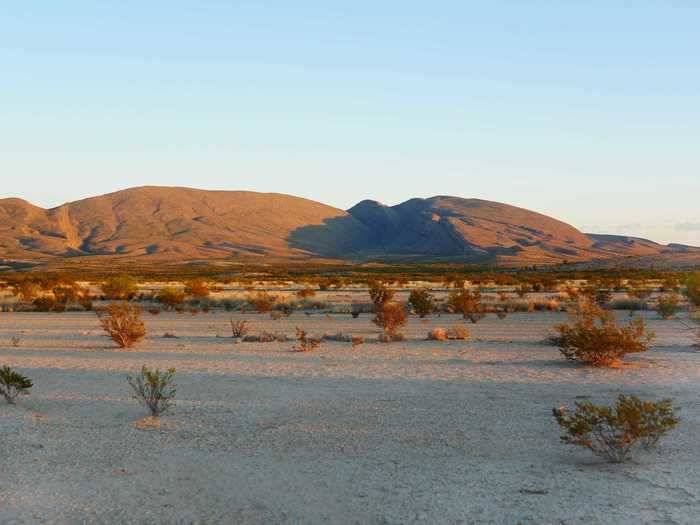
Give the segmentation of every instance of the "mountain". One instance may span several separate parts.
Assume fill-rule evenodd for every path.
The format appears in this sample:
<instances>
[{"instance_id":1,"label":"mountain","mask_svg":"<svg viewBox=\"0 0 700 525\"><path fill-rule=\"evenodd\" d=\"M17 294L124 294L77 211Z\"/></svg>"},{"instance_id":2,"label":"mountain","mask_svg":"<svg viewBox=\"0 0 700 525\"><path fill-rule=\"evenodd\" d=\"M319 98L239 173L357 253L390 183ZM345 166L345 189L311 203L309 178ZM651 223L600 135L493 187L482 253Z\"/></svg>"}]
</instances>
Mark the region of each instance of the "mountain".
<instances>
[{"instance_id":1,"label":"mountain","mask_svg":"<svg viewBox=\"0 0 700 525\"><path fill-rule=\"evenodd\" d=\"M620 236L586 235L568 224L529 210L494 202L445 196L412 200L390 207L374 201L364 201L346 211L306 199L280 194L237 191L209 191L186 188L139 187L69 203L47 210L17 198L0 199L0 259L20 261L41 261L86 256L178 261L209 259L283 259L316 258L361 261L365 260L491 262L516 265L605 260L615 258L700 253L700 249L676 245L665 246L641 239Z\"/></svg>"}]
</instances>

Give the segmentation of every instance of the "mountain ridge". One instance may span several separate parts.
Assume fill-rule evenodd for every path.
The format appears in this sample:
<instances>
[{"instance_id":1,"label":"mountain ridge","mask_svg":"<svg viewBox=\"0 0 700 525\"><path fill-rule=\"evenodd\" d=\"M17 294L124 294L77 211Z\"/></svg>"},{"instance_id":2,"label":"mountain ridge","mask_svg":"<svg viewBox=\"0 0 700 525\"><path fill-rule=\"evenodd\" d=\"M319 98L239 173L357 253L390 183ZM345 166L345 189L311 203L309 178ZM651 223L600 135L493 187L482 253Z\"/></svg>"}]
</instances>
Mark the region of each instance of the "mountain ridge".
<instances>
[{"instance_id":1,"label":"mountain ridge","mask_svg":"<svg viewBox=\"0 0 700 525\"><path fill-rule=\"evenodd\" d=\"M313 200L283 194L246 191L205 190L181 187L141 186L77 200L46 209L16 197L0 199L0 259L26 261L97 256L175 260L214 259L327 259L349 261L386 260L481 262L516 265L549 264L605 259L700 253L700 248L675 244L663 245L644 239L618 235L585 234L567 223L537 212L498 202L441 195L428 198L414 198L393 206L366 199L345 211Z\"/></svg>"}]
</instances>

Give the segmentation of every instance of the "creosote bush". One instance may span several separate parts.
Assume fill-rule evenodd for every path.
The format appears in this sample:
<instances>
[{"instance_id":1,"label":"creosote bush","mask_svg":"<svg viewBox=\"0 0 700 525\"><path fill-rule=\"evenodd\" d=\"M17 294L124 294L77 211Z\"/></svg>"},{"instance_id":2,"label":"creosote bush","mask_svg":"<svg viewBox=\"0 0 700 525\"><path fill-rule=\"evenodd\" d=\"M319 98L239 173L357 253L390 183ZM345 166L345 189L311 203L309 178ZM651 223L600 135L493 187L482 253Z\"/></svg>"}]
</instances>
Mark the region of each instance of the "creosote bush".
<instances>
[{"instance_id":1,"label":"creosote bush","mask_svg":"<svg viewBox=\"0 0 700 525\"><path fill-rule=\"evenodd\" d=\"M257 312L261 314L267 313L271 311L274 305L274 301L265 291L260 291L255 294L248 297L247 300L248 304Z\"/></svg>"},{"instance_id":2,"label":"creosote bush","mask_svg":"<svg viewBox=\"0 0 700 525\"><path fill-rule=\"evenodd\" d=\"M659 440L678 424L679 420L674 413L671 400L667 399L657 402L642 400L635 396L620 395L615 405L611 407L597 405L587 402L577 402L575 412L571 415L566 415L566 409L554 409L553 414L557 422L566 432L560 439L563 443L581 446L587 448L597 455L605 458L612 462L622 462L627 460L634 449L639 446L648 449L656 446Z\"/></svg>"},{"instance_id":3,"label":"creosote bush","mask_svg":"<svg viewBox=\"0 0 700 525\"><path fill-rule=\"evenodd\" d=\"M422 288L420 289L415 289L411 291L408 302L419 317L423 318L432 313L435 308L435 303L434 298L427 289Z\"/></svg>"},{"instance_id":4,"label":"creosote bush","mask_svg":"<svg viewBox=\"0 0 700 525\"><path fill-rule=\"evenodd\" d=\"M184 292L174 287L163 287L155 297L156 301L164 306L167 310L172 310L176 309L184 303L186 297Z\"/></svg>"},{"instance_id":5,"label":"creosote bush","mask_svg":"<svg viewBox=\"0 0 700 525\"><path fill-rule=\"evenodd\" d=\"M440 341L444 341L448 340L448 331L443 328L436 327L431 329L428 333L428 340Z\"/></svg>"},{"instance_id":6,"label":"creosote bush","mask_svg":"<svg viewBox=\"0 0 700 525\"><path fill-rule=\"evenodd\" d=\"M102 327L112 340L122 348L129 348L144 338L146 334L145 326L141 318L141 309L137 306L126 302L122 303L111 303L106 309L106 315L98 311L99 320Z\"/></svg>"},{"instance_id":7,"label":"creosote bush","mask_svg":"<svg viewBox=\"0 0 700 525\"><path fill-rule=\"evenodd\" d=\"M670 293L665 293L659 296L657 300L657 311L662 318L662 319L669 320L673 318L680 310L680 298L677 293L669 292Z\"/></svg>"},{"instance_id":8,"label":"creosote bush","mask_svg":"<svg viewBox=\"0 0 700 525\"><path fill-rule=\"evenodd\" d=\"M693 306L700 309L700 272L697 272L688 277L686 281L685 280L684 293L685 295Z\"/></svg>"},{"instance_id":9,"label":"creosote bush","mask_svg":"<svg viewBox=\"0 0 700 525\"><path fill-rule=\"evenodd\" d=\"M158 417L168 409L172 404L177 390L173 384L175 369L171 368L163 372L157 369L152 370L143 365L140 374L134 377L127 375L127 380L129 384L135 392L135 398L143 402L153 417Z\"/></svg>"},{"instance_id":10,"label":"creosote bush","mask_svg":"<svg viewBox=\"0 0 700 525\"><path fill-rule=\"evenodd\" d=\"M369 287L369 295L375 309L375 313L379 310L386 304L392 301L396 292L388 287L383 283L378 281L373 281Z\"/></svg>"},{"instance_id":11,"label":"creosote bush","mask_svg":"<svg viewBox=\"0 0 700 525\"><path fill-rule=\"evenodd\" d=\"M576 309L570 311L570 320L568 324L562 324L555 326L556 333L549 338L550 342L558 346L562 354L568 359L577 361L594 366L608 366L612 365L627 354L647 351L654 334L647 331L643 319L639 318L634 319L626 326L618 326L613 313L605 310L588 301L582 301Z\"/></svg>"},{"instance_id":12,"label":"creosote bush","mask_svg":"<svg viewBox=\"0 0 700 525\"><path fill-rule=\"evenodd\" d=\"M372 320L374 324L382 328L384 332L382 341L387 342L394 340L399 340L404 339L399 331L407 322L407 317L404 305L399 303L389 302L384 304L376 311L375 316Z\"/></svg>"},{"instance_id":13,"label":"creosote bush","mask_svg":"<svg viewBox=\"0 0 700 525\"><path fill-rule=\"evenodd\" d=\"M13 370L8 366L3 366L0 370L0 395L2 395L8 404L13 404L17 396L28 391L33 385L32 380Z\"/></svg>"},{"instance_id":14,"label":"creosote bush","mask_svg":"<svg viewBox=\"0 0 700 525\"><path fill-rule=\"evenodd\" d=\"M209 283L205 279L201 278L197 278L185 282L184 294L189 297L192 297L198 299L204 299L208 297L211 292Z\"/></svg>"},{"instance_id":15,"label":"creosote bush","mask_svg":"<svg viewBox=\"0 0 700 525\"><path fill-rule=\"evenodd\" d=\"M127 300L132 298L137 294L138 288L138 282L132 277L125 275L116 275L110 277L102 284L101 288L103 293L107 298L115 300Z\"/></svg>"},{"instance_id":16,"label":"creosote bush","mask_svg":"<svg viewBox=\"0 0 700 525\"><path fill-rule=\"evenodd\" d=\"M453 311L462 314L464 318L469 320L474 324L485 317L485 308L481 303L481 292L478 290L472 291L465 289L451 293L448 299L448 304Z\"/></svg>"}]
</instances>

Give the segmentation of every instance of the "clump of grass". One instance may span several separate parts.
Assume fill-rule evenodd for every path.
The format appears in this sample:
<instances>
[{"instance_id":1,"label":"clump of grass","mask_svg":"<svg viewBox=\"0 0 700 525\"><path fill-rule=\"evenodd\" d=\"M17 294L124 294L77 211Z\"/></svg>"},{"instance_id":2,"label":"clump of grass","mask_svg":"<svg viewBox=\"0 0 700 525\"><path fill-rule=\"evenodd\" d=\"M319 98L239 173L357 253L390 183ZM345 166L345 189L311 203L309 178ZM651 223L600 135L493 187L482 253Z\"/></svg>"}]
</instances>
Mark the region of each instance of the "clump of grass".
<instances>
[{"instance_id":1,"label":"clump of grass","mask_svg":"<svg viewBox=\"0 0 700 525\"><path fill-rule=\"evenodd\" d=\"M321 345L321 340L309 337L306 331L297 327L296 330L296 334L297 344L293 346L293 350L297 352L310 352L315 350Z\"/></svg>"},{"instance_id":2,"label":"clump of grass","mask_svg":"<svg viewBox=\"0 0 700 525\"><path fill-rule=\"evenodd\" d=\"M121 348L129 348L144 338L146 334L145 326L141 318L141 309L137 306L126 302L122 303L113 303L108 306L106 310L107 315L102 318L102 312L97 313L102 327L111 339Z\"/></svg>"},{"instance_id":3,"label":"clump of grass","mask_svg":"<svg viewBox=\"0 0 700 525\"><path fill-rule=\"evenodd\" d=\"M133 377L127 375L127 381L132 388L135 394L135 398L143 402L153 417L158 417L168 409L174 402L176 391L173 381L176 370L172 368L162 372L156 368L152 370L143 365L139 375Z\"/></svg>"},{"instance_id":4,"label":"clump of grass","mask_svg":"<svg viewBox=\"0 0 700 525\"><path fill-rule=\"evenodd\" d=\"M2 395L8 404L14 404L16 397L21 394L26 393L32 388L33 384L29 378L13 370L8 366L3 366L0 370L0 395Z\"/></svg>"},{"instance_id":5,"label":"clump of grass","mask_svg":"<svg viewBox=\"0 0 700 525\"><path fill-rule=\"evenodd\" d=\"M237 339L243 337L247 334L249 329L248 326L248 321L242 320L235 321L231 318L230 323L232 333L232 337Z\"/></svg>"},{"instance_id":6,"label":"clump of grass","mask_svg":"<svg viewBox=\"0 0 700 525\"><path fill-rule=\"evenodd\" d=\"M565 408L554 409L553 414L557 422L566 432L560 439L563 443L581 446L587 448L597 455L617 463L627 461L633 450L639 446L648 449L656 446L661 438L677 425L679 420L674 413L671 398L656 402L642 400L635 396L620 395L615 405L611 407L597 405L587 402L576 402L576 410L571 416L567 416Z\"/></svg>"}]
</instances>

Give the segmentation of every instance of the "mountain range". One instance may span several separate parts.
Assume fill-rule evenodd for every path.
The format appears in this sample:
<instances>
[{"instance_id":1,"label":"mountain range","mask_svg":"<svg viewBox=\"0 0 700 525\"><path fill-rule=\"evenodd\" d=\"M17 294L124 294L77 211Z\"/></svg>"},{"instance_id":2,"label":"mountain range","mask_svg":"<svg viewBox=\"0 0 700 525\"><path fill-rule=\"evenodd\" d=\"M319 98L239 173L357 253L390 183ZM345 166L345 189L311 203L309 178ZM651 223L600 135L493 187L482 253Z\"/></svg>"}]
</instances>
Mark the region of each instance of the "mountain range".
<instances>
[{"instance_id":1,"label":"mountain range","mask_svg":"<svg viewBox=\"0 0 700 525\"><path fill-rule=\"evenodd\" d=\"M491 201L444 196L412 199L395 206L387 206L375 201L365 200L346 211L310 200L282 194L239 191L215 191L170 187L138 187L73 202L45 210L19 198L0 199L0 259L7 261L43 261L79 257L136 258L173 261L244 259L264 260L315 259L353 261L469 262L511 265L551 264L642 257L700 259L700 248L681 245L663 245L634 237L586 234L561 221L529 210Z\"/></svg>"}]
</instances>

